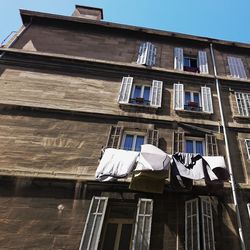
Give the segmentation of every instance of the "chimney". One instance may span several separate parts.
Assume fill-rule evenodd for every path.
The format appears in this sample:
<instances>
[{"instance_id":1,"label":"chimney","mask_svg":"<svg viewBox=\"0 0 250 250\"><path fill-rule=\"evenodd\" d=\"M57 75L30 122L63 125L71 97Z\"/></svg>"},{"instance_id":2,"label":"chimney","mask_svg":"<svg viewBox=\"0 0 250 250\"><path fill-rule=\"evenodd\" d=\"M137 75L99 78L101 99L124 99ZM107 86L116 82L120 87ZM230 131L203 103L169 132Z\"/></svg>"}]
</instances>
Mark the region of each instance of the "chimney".
<instances>
[{"instance_id":1,"label":"chimney","mask_svg":"<svg viewBox=\"0 0 250 250\"><path fill-rule=\"evenodd\" d=\"M103 10L100 8L91 7L85 6L76 5L75 7L75 11L73 12L72 16L82 18L94 20L102 20L103 18Z\"/></svg>"}]
</instances>

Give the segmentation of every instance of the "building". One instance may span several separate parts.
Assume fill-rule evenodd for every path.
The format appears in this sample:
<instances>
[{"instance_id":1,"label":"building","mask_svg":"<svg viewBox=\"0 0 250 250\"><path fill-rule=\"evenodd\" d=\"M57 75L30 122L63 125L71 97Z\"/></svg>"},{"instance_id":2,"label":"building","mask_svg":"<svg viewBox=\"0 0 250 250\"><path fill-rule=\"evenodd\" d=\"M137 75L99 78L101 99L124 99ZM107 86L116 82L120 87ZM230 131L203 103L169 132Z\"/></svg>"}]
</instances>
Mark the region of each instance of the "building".
<instances>
[{"instance_id":1,"label":"building","mask_svg":"<svg viewBox=\"0 0 250 250\"><path fill-rule=\"evenodd\" d=\"M85 249L175 249L250 249L249 205L250 201L249 181L250 173L250 103L250 44L246 44L111 23L102 21L103 14L101 9L81 6L77 6L71 17L24 10L19 11L24 25L0 50L0 136L1 140L0 173L0 218L1 224L0 249ZM205 181L195 181L190 189L173 189L169 172L166 179L163 193L139 192L129 189L130 178L112 182L99 182L95 180L95 172L100 160L102 147L137 149L143 143L154 144L167 153L182 152L192 152L207 155L221 155L225 157L232 181L205 186ZM149 184L147 188L155 188Z\"/></svg>"}]
</instances>

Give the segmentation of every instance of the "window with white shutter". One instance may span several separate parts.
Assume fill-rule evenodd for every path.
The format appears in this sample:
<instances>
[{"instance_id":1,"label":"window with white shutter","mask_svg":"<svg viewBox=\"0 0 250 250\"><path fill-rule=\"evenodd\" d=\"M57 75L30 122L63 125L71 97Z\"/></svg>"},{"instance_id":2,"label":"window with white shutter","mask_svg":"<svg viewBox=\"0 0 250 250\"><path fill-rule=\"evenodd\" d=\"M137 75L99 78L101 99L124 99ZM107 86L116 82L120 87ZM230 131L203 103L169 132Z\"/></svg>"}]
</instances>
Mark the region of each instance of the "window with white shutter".
<instances>
[{"instance_id":1,"label":"window with white shutter","mask_svg":"<svg viewBox=\"0 0 250 250\"><path fill-rule=\"evenodd\" d=\"M248 157L249 160L250 158L250 139L245 139L245 143L247 151Z\"/></svg>"},{"instance_id":2,"label":"window with white shutter","mask_svg":"<svg viewBox=\"0 0 250 250\"><path fill-rule=\"evenodd\" d=\"M138 64L144 65L151 66L155 65L156 61L156 53L157 49L156 49L155 45L149 42L145 42L140 45L138 56L137 63Z\"/></svg>"},{"instance_id":3,"label":"window with white shutter","mask_svg":"<svg viewBox=\"0 0 250 250\"><path fill-rule=\"evenodd\" d=\"M132 248L134 250L139 250L137 249L144 250L149 250L150 246L151 226L152 222L153 208L153 200L151 199L145 199L141 198L138 203L137 210L136 220L135 224L133 241Z\"/></svg>"},{"instance_id":4,"label":"window with white shutter","mask_svg":"<svg viewBox=\"0 0 250 250\"><path fill-rule=\"evenodd\" d=\"M103 222L107 206L108 201L108 197L93 197L90 206L82 237L79 250L97 250L98 248Z\"/></svg>"},{"instance_id":5,"label":"window with white shutter","mask_svg":"<svg viewBox=\"0 0 250 250\"><path fill-rule=\"evenodd\" d=\"M206 155L209 156L217 156L219 155L218 152L217 140L215 135L210 134L206 134L205 137L205 141Z\"/></svg>"},{"instance_id":6,"label":"window with white shutter","mask_svg":"<svg viewBox=\"0 0 250 250\"><path fill-rule=\"evenodd\" d=\"M159 131L154 129L148 129L147 132L147 144L151 144L157 147L158 147L159 135Z\"/></svg>"},{"instance_id":7,"label":"window with white shutter","mask_svg":"<svg viewBox=\"0 0 250 250\"><path fill-rule=\"evenodd\" d=\"M198 51L198 61L199 69L200 73L204 74L208 74L209 73L208 66L207 55L206 51Z\"/></svg>"},{"instance_id":8,"label":"window with white shutter","mask_svg":"<svg viewBox=\"0 0 250 250\"><path fill-rule=\"evenodd\" d=\"M185 203L185 250L215 250L214 230L213 225L212 206L210 197L206 196L201 196L201 197L187 201Z\"/></svg>"},{"instance_id":9,"label":"window with white shutter","mask_svg":"<svg viewBox=\"0 0 250 250\"><path fill-rule=\"evenodd\" d=\"M137 105L148 106L153 108L157 108L161 107L162 101L163 82L162 81L154 80L153 79L152 84L144 85L146 84L134 83L133 85L133 78L131 77L123 77L123 79L121 85L119 94L118 101L121 104L133 104Z\"/></svg>"},{"instance_id":10,"label":"window with white shutter","mask_svg":"<svg viewBox=\"0 0 250 250\"><path fill-rule=\"evenodd\" d=\"M109 135L108 140L106 146L106 147L111 148L119 148L121 143L121 139L123 132L123 127L119 126L111 126Z\"/></svg>"},{"instance_id":11,"label":"window with white shutter","mask_svg":"<svg viewBox=\"0 0 250 250\"><path fill-rule=\"evenodd\" d=\"M173 148L172 152L173 154L177 152L185 152L184 147L185 140L185 136L184 132L176 131L174 131L173 134L173 141L172 150Z\"/></svg>"},{"instance_id":12,"label":"window with white shutter","mask_svg":"<svg viewBox=\"0 0 250 250\"><path fill-rule=\"evenodd\" d=\"M250 116L250 93L247 93L235 92L235 96L238 109L239 114L243 116Z\"/></svg>"},{"instance_id":13,"label":"window with white shutter","mask_svg":"<svg viewBox=\"0 0 250 250\"><path fill-rule=\"evenodd\" d=\"M174 69L179 70L183 70L184 67L183 62L184 64L183 48L174 48Z\"/></svg>"},{"instance_id":14,"label":"window with white shutter","mask_svg":"<svg viewBox=\"0 0 250 250\"><path fill-rule=\"evenodd\" d=\"M247 203L247 208L249 217L250 219L250 203Z\"/></svg>"},{"instance_id":15,"label":"window with white shutter","mask_svg":"<svg viewBox=\"0 0 250 250\"><path fill-rule=\"evenodd\" d=\"M211 114L213 113L213 107L211 89L208 87L201 87L201 92L188 91L184 91L184 85L180 83L175 83L173 87L173 105L175 110L184 110L200 112L200 111Z\"/></svg>"},{"instance_id":16,"label":"window with white shutter","mask_svg":"<svg viewBox=\"0 0 250 250\"><path fill-rule=\"evenodd\" d=\"M245 79L247 78L244 66L241 58L229 56L227 57L230 73L230 74L232 77Z\"/></svg>"}]
</instances>

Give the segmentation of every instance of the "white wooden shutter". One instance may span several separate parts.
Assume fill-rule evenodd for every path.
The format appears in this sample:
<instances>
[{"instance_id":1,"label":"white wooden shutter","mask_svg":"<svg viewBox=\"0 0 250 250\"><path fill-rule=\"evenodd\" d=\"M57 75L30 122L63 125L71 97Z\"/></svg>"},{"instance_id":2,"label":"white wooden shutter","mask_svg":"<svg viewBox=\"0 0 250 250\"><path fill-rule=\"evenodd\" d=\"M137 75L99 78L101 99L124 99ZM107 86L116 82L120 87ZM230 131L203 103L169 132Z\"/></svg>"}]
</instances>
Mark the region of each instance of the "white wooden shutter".
<instances>
[{"instance_id":1,"label":"white wooden shutter","mask_svg":"<svg viewBox=\"0 0 250 250\"><path fill-rule=\"evenodd\" d=\"M133 239L132 250L149 250L150 246L151 226L152 222L153 206L153 200L151 199L146 199L140 198L137 207L137 212Z\"/></svg>"},{"instance_id":2,"label":"white wooden shutter","mask_svg":"<svg viewBox=\"0 0 250 250\"><path fill-rule=\"evenodd\" d=\"M250 159L250 139L245 139L245 143L248 155L248 159Z\"/></svg>"},{"instance_id":3,"label":"white wooden shutter","mask_svg":"<svg viewBox=\"0 0 250 250\"><path fill-rule=\"evenodd\" d=\"M137 64L146 64L148 49L148 44L146 43L142 43L140 46L138 55Z\"/></svg>"},{"instance_id":4,"label":"white wooden shutter","mask_svg":"<svg viewBox=\"0 0 250 250\"><path fill-rule=\"evenodd\" d=\"M108 197L93 197L90 206L82 237L79 250L97 250L100 238L103 222L107 206L108 201Z\"/></svg>"},{"instance_id":5,"label":"white wooden shutter","mask_svg":"<svg viewBox=\"0 0 250 250\"><path fill-rule=\"evenodd\" d=\"M247 78L243 63L241 59L241 58L234 57L230 56L228 56L227 59L228 59L228 63L231 76L233 77L246 79Z\"/></svg>"},{"instance_id":6,"label":"white wooden shutter","mask_svg":"<svg viewBox=\"0 0 250 250\"><path fill-rule=\"evenodd\" d=\"M211 113L212 115L213 111L212 96L211 92L211 88L207 87L201 87L202 106L202 111L207 113Z\"/></svg>"},{"instance_id":7,"label":"white wooden shutter","mask_svg":"<svg viewBox=\"0 0 250 250\"><path fill-rule=\"evenodd\" d=\"M155 65L156 59L156 54L157 50L155 46L151 43L148 42L147 45L148 43L147 47L148 46L146 63L145 64L149 66L151 66Z\"/></svg>"},{"instance_id":8,"label":"white wooden shutter","mask_svg":"<svg viewBox=\"0 0 250 250\"><path fill-rule=\"evenodd\" d=\"M199 218L199 201L197 197L196 199L190 200L185 202L185 250L200 250L200 237Z\"/></svg>"},{"instance_id":9,"label":"white wooden shutter","mask_svg":"<svg viewBox=\"0 0 250 250\"><path fill-rule=\"evenodd\" d=\"M205 137L205 141L206 155L209 156L217 156L219 155L218 152L217 140L215 136L215 135L210 134L206 134Z\"/></svg>"},{"instance_id":10,"label":"white wooden shutter","mask_svg":"<svg viewBox=\"0 0 250 250\"><path fill-rule=\"evenodd\" d=\"M250 203L247 203L247 208L249 217L250 219Z\"/></svg>"},{"instance_id":11,"label":"white wooden shutter","mask_svg":"<svg viewBox=\"0 0 250 250\"><path fill-rule=\"evenodd\" d=\"M147 144L151 144L157 147L158 147L159 135L159 134L158 130L150 129L148 129L147 132Z\"/></svg>"},{"instance_id":12,"label":"white wooden shutter","mask_svg":"<svg viewBox=\"0 0 250 250\"><path fill-rule=\"evenodd\" d=\"M250 94L248 93L235 92L235 96L238 109L240 115L245 116L249 116L250 114Z\"/></svg>"},{"instance_id":13,"label":"white wooden shutter","mask_svg":"<svg viewBox=\"0 0 250 250\"><path fill-rule=\"evenodd\" d=\"M151 94L151 98L150 105L154 107L158 107L157 108L161 107L162 95L163 82L161 81L153 80L152 85Z\"/></svg>"},{"instance_id":14,"label":"white wooden shutter","mask_svg":"<svg viewBox=\"0 0 250 250\"><path fill-rule=\"evenodd\" d=\"M111 148L118 148L120 147L123 130L123 127L119 126L111 126L109 136L107 142L106 147Z\"/></svg>"},{"instance_id":15,"label":"white wooden shutter","mask_svg":"<svg viewBox=\"0 0 250 250\"><path fill-rule=\"evenodd\" d=\"M204 74L208 74L209 72L208 68L207 55L206 51L199 51L198 54L198 60L200 73Z\"/></svg>"},{"instance_id":16,"label":"white wooden shutter","mask_svg":"<svg viewBox=\"0 0 250 250\"><path fill-rule=\"evenodd\" d=\"M202 232L203 246L203 250L215 250L214 232L213 223L212 208L211 201L210 197L202 197L204 196L200 197L201 203L201 208L202 228Z\"/></svg>"},{"instance_id":17,"label":"white wooden shutter","mask_svg":"<svg viewBox=\"0 0 250 250\"><path fill-rule=\"evenodd\" d=\"M174 131L173 133L172 146L172 152L173 154L177 152L185 152L184 147L185 133L183 132L178 131Z\"/></svg>"},{"instance_id":18,"label":"white wooden shutter","mask_svg":"<svg viewBox=\"0 0 250 250\"><path fill-rule=\"evenodd\" d=\"M119 103L129 103L133 81L133 77L123 77L120 89L118 100Z\"/></svg>"},{"instance_id":19,"label":"white wooden shutter","mask_svg":"<svg viewBox=\"0 0 250 250\"><path fill-rule=\"evenodd\" d=\"M173 105L175 110L183 110L184 108L184 85L180 83L174 83L173 88Z\"/></svg>"},{"instance_id":20,"label":"white wooden shutter","mask_svg":"<svg viewBox=\"0 0 250 250\"><path fill-rule=\"evenodd\" d=\"M179 70L183 70L183 62L184 58L183 53L183 49L181 48L174 48L174 69Z\"/></svg>"}]
</instances>

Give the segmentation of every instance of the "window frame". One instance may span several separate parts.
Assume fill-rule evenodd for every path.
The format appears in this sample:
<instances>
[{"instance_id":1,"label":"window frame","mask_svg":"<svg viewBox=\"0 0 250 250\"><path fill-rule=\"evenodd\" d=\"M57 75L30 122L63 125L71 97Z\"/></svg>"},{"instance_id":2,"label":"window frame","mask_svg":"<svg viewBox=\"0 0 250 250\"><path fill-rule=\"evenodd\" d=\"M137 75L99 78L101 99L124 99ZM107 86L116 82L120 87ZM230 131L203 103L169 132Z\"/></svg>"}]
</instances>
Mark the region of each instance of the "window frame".
<instances>
[{"instance_id":1,"label":"window frame","mask_svg":"<svg viewBox=\"0 0 250 250\"><path fill-rule=\"evenodd\" d=\"M201 92L195 91L185 91L184 89L184 110L189 111L203 112L202 111L201 95ZM186 103L186 93L190 93L190 100L191 98L190 102L195 102L194 99L194 94L198 94L199 98L199 100L198 107L193 107L199 110L192 110L191 108L191 110L186 107L192 107L187 104Z\"/></svg>"},{"instance_id":2,"label":"window frame","mask_svg":"<svg viewBox=\"0 0 250 250\"><path fill-rule=\"evenodd\" d=\"M193 141L193 150L194 148L196 152L196 143L197 141L201 141L202 143L203 152L203 156L207 155L206 154L205 140L204 138L194 137L185 136L184 143L185 152L187 151L186 148L187 145L186 144L187 140L192 141ZM194 152L192 153L196 154L198 153Z\"/></svg>"},{"instance_id":3,"label":"window frame","mask_svg":"<svg viewBox=\"0 0 250 250\"><path fill-rule=\"evenodd\" d=\"M131 135L133 136L133 140L132 147L131 151L135 151L135 148L137 136L143 136L144 138L144 143L142 144L146 144L147 142L147 134L143 132L135 131L124 131L122 135L122 137L120 149L127 150L129 149L124 149L125 140L127 135Z\"/></svg>"},{"instance_id":4,"label":"window frame","mask_svg":"<svg viewBox=\"0 0 250 250\"><path fill-rule=\"evenodd\" d=\"M152 83L151 85L147 84L133 83L132 85L132 89L131 94L129 98L129 104L133 104L145 106L151 106L152 90ZM150 90L149 95L149 100L145 100L144 99L143 94L144 96L145 87L149 87ZM136 86L140 86L141 88L140 97L139 97L134 98L134 95ZM136 102L136 99L138 98L143 98L143 102L142 103ZM131 100L135 99L135 103L131 102ZM146 101L146 103L144 102Z\"/></svg>"}]
</instances>

